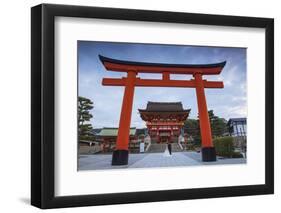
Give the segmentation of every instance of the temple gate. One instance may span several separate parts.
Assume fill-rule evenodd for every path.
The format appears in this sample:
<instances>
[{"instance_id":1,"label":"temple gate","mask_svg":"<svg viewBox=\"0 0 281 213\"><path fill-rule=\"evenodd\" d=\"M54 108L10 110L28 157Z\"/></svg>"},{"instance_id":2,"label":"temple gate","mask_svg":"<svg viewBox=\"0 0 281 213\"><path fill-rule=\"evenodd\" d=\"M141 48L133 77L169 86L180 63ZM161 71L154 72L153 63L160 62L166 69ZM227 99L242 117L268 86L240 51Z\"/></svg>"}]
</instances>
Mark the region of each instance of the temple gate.
<instances>
[{"instance_id":1,"label":"temple gate","mask_svg":"<svg viewBox=\"0 0 281 213\"><path fill-rule=\"evenodd\" d=\"M145 121L148 130L148 134L155 140L156 138L157 143L165 143L173 141L178 141L178 137L181 135L184 124L190 112L190 109L183 109L182 102L150 102L150 100L147 104L146 109L138 109L138 110L143 121Z\"/></svg>"},{"instance_id":2,"label":"temple gate","mask_svg":"<svg viewBox=\"0 0 281 213\"><path fill-rule=\"evenodd\" d=\"M112 160L112 165L128 165L128 153L129 135L131 118L133 102L134 90L136 86L141 87L172 87L195 88L196 90L200 127L202 152L202 161L216 161L216 152L212 142L212 136L204 88L223 88L223 82L219 81L208 81L203 79L202 75L216 75L220 74L227 61L214 64L169 64L151 63L127 61L112 59L100 55L99 57L105 68L110 71L127 72L127 77L119 78L103 78L102 85L107 86L125 86L121 112L119 123L119 127L116 145L116 149L113 153ZM162 74L162 79L142 79L137 77L138 73L155 73ZM193 75L194 79L186 80L174 80L170 79L170 74L174 74Z\"/></svg>"}]
</instances>

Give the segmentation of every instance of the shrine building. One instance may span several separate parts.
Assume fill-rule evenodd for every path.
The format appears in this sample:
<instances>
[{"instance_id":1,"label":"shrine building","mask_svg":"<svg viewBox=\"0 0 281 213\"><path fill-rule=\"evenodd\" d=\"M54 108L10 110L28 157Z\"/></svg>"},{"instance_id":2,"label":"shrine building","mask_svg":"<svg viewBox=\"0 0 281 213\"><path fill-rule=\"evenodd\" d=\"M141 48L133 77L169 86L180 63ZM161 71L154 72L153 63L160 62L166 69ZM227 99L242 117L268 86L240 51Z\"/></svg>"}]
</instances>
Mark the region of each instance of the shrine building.
<instances>
[{"instance_id":1,"label":"shrine building","mask_svg":"<svg viewBox=\"0 0 281 213\"><path fill-rule=\"evenodd\" d=\"M148 102L146 108L147 109L139 109L140 117L146 122L147 130L148 128L148 133L151 138L152 142L161 143L168 143L177 142L179 137L182 132L182 130L184 123L188 117L191 109L183 109L182 102Z\"/></svg>"}]
</instances>

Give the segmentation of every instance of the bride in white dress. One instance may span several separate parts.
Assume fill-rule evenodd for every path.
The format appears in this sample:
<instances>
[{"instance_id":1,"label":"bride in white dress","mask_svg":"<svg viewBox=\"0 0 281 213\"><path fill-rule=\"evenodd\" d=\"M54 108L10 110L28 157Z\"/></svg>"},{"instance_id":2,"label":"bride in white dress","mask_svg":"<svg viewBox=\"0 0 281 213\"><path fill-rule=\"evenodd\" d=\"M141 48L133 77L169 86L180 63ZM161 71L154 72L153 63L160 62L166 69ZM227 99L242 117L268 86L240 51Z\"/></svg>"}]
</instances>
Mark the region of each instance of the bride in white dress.
<instances>
[{"instance_id":1,"label":"bride in white dress","mask_svg":"<svg viewBox=\"0 0 281 213\"><path fill-rule=\"evenodd\" d=\"M163 154L163 156L168 157L170 157L171 156L168 149L168 144L166 144L166 146L165 150Z\"/></svg>"}]
</instances>

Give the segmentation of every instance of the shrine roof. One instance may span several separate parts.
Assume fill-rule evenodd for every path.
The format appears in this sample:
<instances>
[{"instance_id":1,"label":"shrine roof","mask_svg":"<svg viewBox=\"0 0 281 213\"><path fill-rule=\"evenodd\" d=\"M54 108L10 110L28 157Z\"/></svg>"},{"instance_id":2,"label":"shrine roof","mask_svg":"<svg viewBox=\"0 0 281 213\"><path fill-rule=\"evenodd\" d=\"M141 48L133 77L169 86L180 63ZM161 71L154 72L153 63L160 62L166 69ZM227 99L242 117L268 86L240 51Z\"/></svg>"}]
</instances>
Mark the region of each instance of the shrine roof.
<instances>
[{"instance_id":1,"label":"shrine roof","mask_svg":"<svg viewBox=\"0 0 281 213\"><path fill-rule=\"evenodd\" d=\"M118 128L105 127L96 135L101 136L117 136L118 134ZM136 134L136 128L134 127L135 128L130 128L130 132L129 135L131 135L131 136Z\"/></svg>"},{"instance_id":2,"label":"shrine roof","mask_svg":"<svg viewBox=\"0 0 281 213\"><path fill-rule=\"evenodd\" d=\"M121 60L110 58L100 55L99 56L100 60L103 64L107 70L124 72L131 71L147 73L157 73L168 72L176 74L193 74L198 73L210 75L219 74L227 62L225 61L219 63L205 64L177 64L159 63L139 62L135 61L131 61Z\"/></svg>"},{"instance_id":3,"label":"shrine roof","mask_svg":"<svg viewBox=\"0 0 281 213\"><path fill-rule=\"evenodd\" d=\"M188 112L191 110L189 109L184 109L181 102L150 102L150 100L147 104L146 109L139 109L140 112Z\"/></svg>"}]
</instances>

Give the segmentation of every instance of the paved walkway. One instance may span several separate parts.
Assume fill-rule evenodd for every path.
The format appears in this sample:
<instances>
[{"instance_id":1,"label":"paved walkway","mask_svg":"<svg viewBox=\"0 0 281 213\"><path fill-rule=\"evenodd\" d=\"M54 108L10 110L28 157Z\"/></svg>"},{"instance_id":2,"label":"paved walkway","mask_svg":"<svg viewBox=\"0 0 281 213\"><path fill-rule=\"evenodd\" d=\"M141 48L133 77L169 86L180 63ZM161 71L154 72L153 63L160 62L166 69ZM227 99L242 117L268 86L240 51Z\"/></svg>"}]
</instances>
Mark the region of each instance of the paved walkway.
<instances>
[{"instance_id":1,"label":"paved walkway","mask_svg":"<svg viewBox=\"0 0 281 213\"><path fill-rule=\"evenodd\" d=\"M177 167L188 166L211 165L234 164L239 164L246 163L246 159L242 158L230 159L223 159L218 157L217 161L213 162L201 162L201 154L196 152L175 152L170 156L166 156L162 153L147 153L129 154L129 160L128 165L122 166L111 166L112 154L80 155L79 162L79 170L92 170L109 169L132 168L140 168L163 167Z\"/></svg>"}]
</instances>

